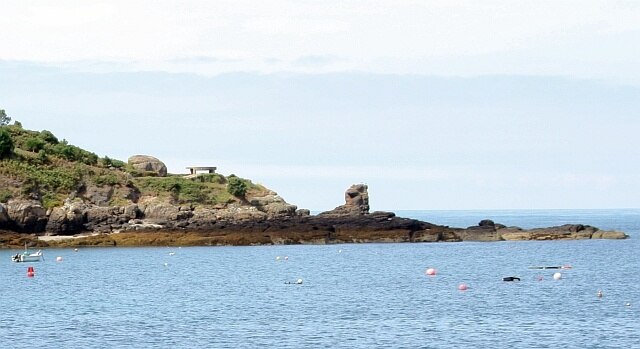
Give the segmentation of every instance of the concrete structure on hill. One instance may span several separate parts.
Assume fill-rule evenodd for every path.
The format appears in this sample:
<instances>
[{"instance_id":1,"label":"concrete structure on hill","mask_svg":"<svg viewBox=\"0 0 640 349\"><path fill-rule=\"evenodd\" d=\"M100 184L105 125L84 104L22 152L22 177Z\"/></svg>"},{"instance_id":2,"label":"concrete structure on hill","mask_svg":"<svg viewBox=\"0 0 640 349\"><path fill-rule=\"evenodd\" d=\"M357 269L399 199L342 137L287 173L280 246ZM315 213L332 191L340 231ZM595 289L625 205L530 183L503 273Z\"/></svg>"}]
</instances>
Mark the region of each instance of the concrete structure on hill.
<instances>
[{"instance_id":1,"label":"concrete structure on hill","mask_svg":"<svg viewBox=\"0 0 640 349\"><path fill-rule=\"evenodd\" d=\"M201 171L211 174L216 172L217 167L185 167L190 171L190 175L197 175L199 171Z\"/></svg>"}]
</instances>

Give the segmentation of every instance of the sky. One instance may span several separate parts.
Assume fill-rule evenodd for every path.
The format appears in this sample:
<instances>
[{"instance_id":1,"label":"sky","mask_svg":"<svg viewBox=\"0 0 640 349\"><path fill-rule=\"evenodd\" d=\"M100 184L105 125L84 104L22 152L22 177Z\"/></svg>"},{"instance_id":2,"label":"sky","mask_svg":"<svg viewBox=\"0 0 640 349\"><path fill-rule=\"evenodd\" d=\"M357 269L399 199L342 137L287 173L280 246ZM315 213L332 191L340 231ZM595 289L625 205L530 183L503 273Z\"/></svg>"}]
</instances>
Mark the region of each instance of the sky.
<instances>
[{"instance_id":1,"label":"sky","mask_svg":"<svg viewBox=\"0 0 640 349\"><path fill-rule=\"evenodd\" d=\"M274 1L58 1L2 2L3 29L0 33L0 109L29 129L48 130L74 144L99 154L124 160L135 154L153 155L165 162L171 173L186 173L185 166L217 166L220 173L240 175L275 190L288 202L320 212L344 203L344 190L354 183L368 183L372 210L437 209L637 208L640 195L640 24L640 1Z\"/></svg>"}]
</instances>

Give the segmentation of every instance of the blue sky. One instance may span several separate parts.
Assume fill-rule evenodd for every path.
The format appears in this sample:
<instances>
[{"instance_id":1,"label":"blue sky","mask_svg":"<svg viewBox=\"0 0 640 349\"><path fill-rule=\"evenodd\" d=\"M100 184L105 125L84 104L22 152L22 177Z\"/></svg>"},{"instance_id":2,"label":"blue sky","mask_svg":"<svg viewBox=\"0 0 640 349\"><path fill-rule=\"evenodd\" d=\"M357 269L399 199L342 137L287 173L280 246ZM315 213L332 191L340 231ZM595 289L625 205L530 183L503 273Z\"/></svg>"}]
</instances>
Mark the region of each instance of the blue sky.
<instances>
[{"instance_id":1,"label":"blue sky","mask_svg":"<svg viewBox=\"0 0 640 349\"><path fill-rule=\"evenodd\" d=\"M257 4L241 1L82 2L62 1L54 7L38 1L7 5L9 27L0 34L0 107L29 129L45 129L97 154L123 159L135 154L152 154L165 162L171 172L181 173L187 165L215 165L223 175L234 173L268 186L297 206L322 211L343 203L343 192L351 183L369 183L372 209L590 208L638 207L640 104L640 23L640 6L631 1L529 2L493 1L482 2L386 1L361 2L267 1Z\"/></svg>"}]
</instances>

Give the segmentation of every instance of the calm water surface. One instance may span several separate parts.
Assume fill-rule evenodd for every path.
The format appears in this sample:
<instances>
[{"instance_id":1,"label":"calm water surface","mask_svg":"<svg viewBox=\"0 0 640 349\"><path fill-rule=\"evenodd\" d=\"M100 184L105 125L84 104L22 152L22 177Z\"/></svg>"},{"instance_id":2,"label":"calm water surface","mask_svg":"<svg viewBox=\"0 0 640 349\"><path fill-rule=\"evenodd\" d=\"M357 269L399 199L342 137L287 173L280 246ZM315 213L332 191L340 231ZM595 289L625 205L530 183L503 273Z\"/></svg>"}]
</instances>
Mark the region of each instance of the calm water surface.
<instances>
[{"instance_id":1,"label":"calm water surface","mask_svg":"<svg viewBox=\"0 0 640 349\"><path fill-rule=\"evenodd\" d=\"M312 246L117 248L45 249L45 263L10 263L11 250L0 250L0 348L32 347L45 348L276 348L374 348L378 347L409 348L640 348L640 242L640 210L597 210L593 211L405 211L398 214L454 226L474 225L483 218L521 227L542 226L573 222L626 231L632 238L627 240L404 244L375 244ZM527 266L572 264L572 269L562 270L563 278L555 282L551 276L558 270L530 270ZM503 276L519 276L523 280L515 283L501 282ZM428 278L424 273L427 267L438 268L438 276ZM28 264L36 268L35 278L25 277ZM456 290L460 282L470 285L466 292ZM303 278L303 285L285 284ZM604 298L596 298L597 290L603 290Z\"/></svg>"}]
</instances>

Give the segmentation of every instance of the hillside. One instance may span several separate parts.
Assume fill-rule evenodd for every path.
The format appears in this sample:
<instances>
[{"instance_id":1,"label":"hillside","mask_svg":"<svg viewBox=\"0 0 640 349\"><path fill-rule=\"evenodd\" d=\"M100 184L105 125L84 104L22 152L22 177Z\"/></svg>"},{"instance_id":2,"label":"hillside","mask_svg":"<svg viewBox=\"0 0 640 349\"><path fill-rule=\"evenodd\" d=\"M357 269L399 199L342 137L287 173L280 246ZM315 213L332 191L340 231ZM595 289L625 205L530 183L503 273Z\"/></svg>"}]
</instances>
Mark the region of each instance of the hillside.
<instances>
[{"instance_id":1,"label":"hillside","mask_svg":"<svg viewBox=\"0 0 640 349\"><path fill-rule=\"evenodd\" d=\"M49 131L34 131L25 129L17 121L14 125L0 126L0 204L0 228L18 231L37 232L50 227L51 219L56 217L56 211L62 210L65 217L74 210L82 209L84 229L87 223L86 215L98 208L112 207L134 210L130 218L153 217L171 219L172 215L165 212L181 211L194 213L200 210L216 210L216 215L230 216L239 210L266 214L295 211L295 206L286 204L278 195L261 185L234 175L225 176L216 173L187 176L183 174L169 174L137 168L130 163L97 155L58 138ZM40 216L39 210L45 211L42 222L29 222L28 215ZM75 232L83 229L63 227L62 232ZM60 229L51 226L53 233L60 233ZM11 218L6 216L11 216L17 216L17 221L12 223ZM19 214L11 210L22 210Z\"/></svg>"}]
</instances>

